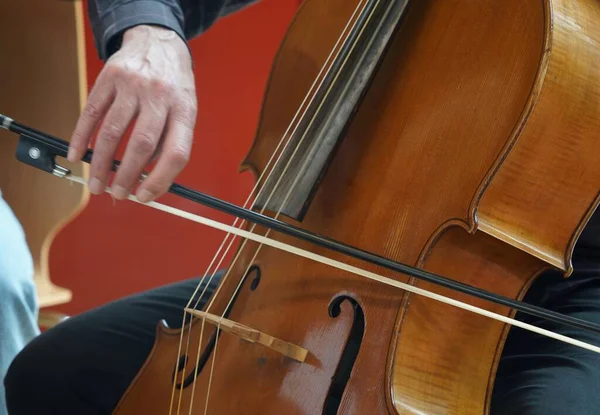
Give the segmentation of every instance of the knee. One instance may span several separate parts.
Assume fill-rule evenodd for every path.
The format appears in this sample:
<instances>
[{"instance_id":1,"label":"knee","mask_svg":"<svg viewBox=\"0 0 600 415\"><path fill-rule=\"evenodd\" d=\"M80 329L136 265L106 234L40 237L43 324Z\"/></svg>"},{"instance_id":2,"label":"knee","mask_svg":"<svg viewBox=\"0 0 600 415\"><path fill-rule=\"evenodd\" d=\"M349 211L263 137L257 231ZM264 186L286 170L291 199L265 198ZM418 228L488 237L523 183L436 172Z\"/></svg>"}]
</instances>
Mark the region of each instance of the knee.
<instances>
[{"instance_id":1,"label":"knee","mask_svg":"<svg viewBox=\"0 0 600 415\"><path fill-rule=\"evenodd\" d=\"M571 413L584 415L597 413L597 397L600 392L600 359L593 356L589 358L579 359L568 357L561 358L561 365L540 365L539 369L516 374L502 381L492 400L491 415L510 415L514 414L527 415L561 415Z\"/></svg>"},{"instance_id":2,"label":"knee","mask_svg":"<svg viewBox=\"0 0 600 415\"><path fill-rule=\"evenodd\" d=\"M31 398L27 396L28 392L34 390L35 386L26 379L37 379L30 372L30 368L27 363L27 354L22 351L12 361L4 378L4 384L6 405L8 410L11 415L18 415L26 413L30 409L25 407Z\"/></svg>"},{"instance_id":3,"label":"knee","mask_svg":"<svg viewBox=\"0 0 600 415\"><path fill-rule=\"evenodd\" d=\"M38 311L38 306L36 288L32 276L28 277L22 273L20 275L16 269L8 272L4 269L0 269L0 300L2 304L3 311L0 311L0 315L3 315L2 319L5 324L7 319L15 319L20 322L24 317L28 320L35 319Z\"/></svg>"},{"instance_id":4,"label":"knee","mask_svg":"<svg viewBox=\"0 0 600 415\"><path fill-rule=\"evenodd\" d=\"M17 415L33 413L34 408L32 406L34 401L40 398L39 394L47 387L52 387L51 384L45 385L38 383L39 379L39 374L35 368L44 368L35 353L32 353L26 348L19 353L12 362L4 379L4 383L6 404L8 411L11 415ZM41 390L38 386L42 386Z\"/></svg>"},{"instance_id":5,"label":"knee","mask_svg":"<svg viewBox=\"0 0 600 415\"><path fill-rule=\"evenodd\" d=\"M600 392L600 359L594 357L580 361L575 357L570 359L570 366L563 368L562 373L553 378L548 380L546 387L540 391L537 400L544 410L532 412L547 415L555 414L559 415L571 413L576 414L594 414L598 413L598 395Z\"/></svg>"},{"instance_id":6,"label":"knee","mask_svg":"<svg viewBox=\"0 0 600 415\"><path fill-rule=\"evenodd\" d=\"M17 281L10 280L6 275L0 273L0 340L0 379L12 383L7 375L8 369L13 362L15 358L24 347L39 334L39 329L37 325L37 314L35 292L27 283L21 284ZM0 401L4 401L8 392L5 389L0 395ZM4 406L1 402L0 406Z\"/></svg>"},{"instance_id":7,"label":"knee","mask_svg":"<svg viewBox=\"0 0 600 415\"><path fill-rule=\"evenodd\" d=\"M37 326L38 304L36 289L33 277L33 268L25 258L22 262L11 261L11 258L6 258L0 247L0 302L2 306L0 310L0 325L14 333L19 333L25 329L29 332L36 333Z\"/></svg>"},{"instance_id":8,"label":"knee","mask_svg":"<svg viewBox=\"0 0 600 415\"><path fill-rule=\"evenodd\" d=\"M37 312L37 305L36 288L34 282L34 269L33 260L22 227L14 215L0 199L0 227L2 231L0 235L0 300L6 312L15 312L19 315L26 313L28 317Z\"/></svg>"},{"instance_id":9,"label":"knee","mask_svg":"<svg viewBox=\"0 0 600 415\"><path fill-rule=\"evenodd\" d=\"M59 346L53 338L52 333L46 332L45 334L37 337L26 345L16 356L10 364L4 379L5 396L7 408L10 415L40 414L49 413L48 409L55 405L52 399L62 399L65 395L61 375L66 375L65 370L67 361Z\"/></svg>"}]
</instances>

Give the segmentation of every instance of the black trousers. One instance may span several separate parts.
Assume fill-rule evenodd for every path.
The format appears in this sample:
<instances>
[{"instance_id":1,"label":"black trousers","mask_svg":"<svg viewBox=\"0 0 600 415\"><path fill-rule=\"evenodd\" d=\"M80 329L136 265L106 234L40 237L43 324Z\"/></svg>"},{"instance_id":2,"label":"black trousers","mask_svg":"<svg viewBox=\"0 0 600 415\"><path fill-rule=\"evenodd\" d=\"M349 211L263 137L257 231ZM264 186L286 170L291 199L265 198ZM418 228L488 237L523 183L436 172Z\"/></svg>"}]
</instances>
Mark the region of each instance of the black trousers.
<instances>
[{"instance_id":1,"label":"black trousers","mask_svg":"<svg viewBox=\"0 0 600 415\"><path fill-rule=\"evenodd\" d=\"M165 319L171 327L181 327L182 312L200 279L192 279L122 299L72 318L43 334L27 346L14 361L5 380L9 415L83 415L110 414L124 392L144 362L153 345L157 320ZM492 414L523 415L600 415L600 355L517 328L512 328L502 358L493 395ZM600 323L600 269L597 261L582 261L577 264L579 270L567 281L558 274L545 275L529 290L528 301L565 314ZM527 319L530 323L595 344L600 345L599 336L559 325Z\"/></svg>"}]
</instances>

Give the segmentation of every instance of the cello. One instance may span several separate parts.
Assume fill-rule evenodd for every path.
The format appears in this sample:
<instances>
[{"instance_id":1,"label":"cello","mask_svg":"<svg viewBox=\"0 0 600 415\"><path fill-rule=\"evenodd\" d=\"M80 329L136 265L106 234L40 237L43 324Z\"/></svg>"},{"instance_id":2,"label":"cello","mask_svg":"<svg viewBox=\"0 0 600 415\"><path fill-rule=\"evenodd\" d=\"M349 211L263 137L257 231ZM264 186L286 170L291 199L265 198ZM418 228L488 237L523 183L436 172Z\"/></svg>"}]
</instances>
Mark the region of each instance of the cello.
<instances>
[{"instance_id":1,"label":"cello","mask_svg":"<svg viewBox=\"0 0 600 415\"><path fill-rule=\"evenodd\" d=\"M520 302L534 280L549 269L572 273L571 255L578 238L599 203L600 168L596 136L600 126L600 28L600 6L595 0L467 1L305 0L297 12L274 62L255 141L242 166L256 175L256 187L242 209L175 184L169 192L236 214L234 225L219 224L177 211L177 215L228 231L205 277L208 285L236 234L244 239L218 288L202 310L196 308L207 287L201 284L182 314L182 328L171 328L158 321L156 344L113 414L391 414L395 413L472 414L488 413L496 368L515 310L545 314ZM66 156L66 144L2 117L3 126L23 136L17 153L20 160L68 179L69 172L27 158L27 150L43 142L56 155ZM151 202L149 206L175 213L173 209Z\"/></svg>"}]
</instances>

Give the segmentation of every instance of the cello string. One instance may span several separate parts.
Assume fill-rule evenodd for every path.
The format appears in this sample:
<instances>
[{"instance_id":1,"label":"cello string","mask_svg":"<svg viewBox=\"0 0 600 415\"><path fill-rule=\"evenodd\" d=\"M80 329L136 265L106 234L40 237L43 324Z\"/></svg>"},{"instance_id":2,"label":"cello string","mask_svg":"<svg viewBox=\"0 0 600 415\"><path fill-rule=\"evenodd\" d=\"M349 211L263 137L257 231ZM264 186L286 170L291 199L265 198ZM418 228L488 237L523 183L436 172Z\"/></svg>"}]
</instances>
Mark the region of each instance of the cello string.
<instances>
[{"instance_id":1,"label":"cello string","mask_svg":"<svg viewBox=\"0 0 600 415\"><path fill-rule=\"evenodd\" d=\"M292 183L289 187L283 201L274 218L277 219L287 204L296 185L308 168L310 160L306 159L303 163ZM229 308L234 298L235 298L241 287L243 280L241 280L238 284L225 309ZM259 252L262 246L260 243L257 249L245 272L246 275ZM313 124L316 118L318 113L321 109L323 102L321 102L309 124L309 126ZM386 13L385 13L379 26L376 30L380 28L387 15L391 9L391 4ZM380 1L378 0L377 5L375 6L367 20L368 24ZM326 97L331 91L333 85L339 76L339 72L326 94ZM364 27L358 36L353 48L355 47L358 40L364 31ZM308 128L300 139L303 141L308 132ZM268 229L264 236L267 237L270 233L272 229ZM351 86L347 83L344 88L344 92ZM275 186L278 186L283 177L281 176ZM214 302L217 295L216 292L210 304ZM348 56L344 62L343 61L342 68L346 65ZM369 48L373 41L372 39L365 49ZM293 158L299 146L294 151L291 158ZM224 311L220 318L224 318L225 313Z\"/></svg>"},{"instance_id":2,"label":"cello string","mask_svg":"<svg viewBox=\"0 0 600 415\"><path fill-rule=\"evenodd\" d=\"M350 53L349 53L336 74L313 116L290 157L266 202L260 212L263 213L276 191L280 186L281 181L291 165L292 162L307 136L309 130L317 116L321 110L324 101L329 95L338 78L341 71L346 65ZM205 414L207 413L210 396L210 392L214 373L214 367L216 360L218 340L219 340L220 322L216 329L214 348L212 352L211 363L206 399L205 400ZM235 264L240 256L247 242L245 238L234 259L206 308L206 313L211 309ZM354 21L356 15L362 14L368 5L368 1L363 3L361 0L358 4L332 51L333 52L342 38L345 38L344 43L346 43L349 36L344 35L350 23ZM361 37L367 23L371 19L373 12L372 11L352 45L351 50L353 50ZM244 278L241 278L234 293L223 311L223 316L231 305L233 299L243 283ZM246 276L261 247L260 244L249 263L245 272L240 275ZM275 217L278 217L286 204L289 197L289 192L285 200L277 212ZM197 358L197 365L199 362L201 344L200 342ZM190 415L192 409L195 393L192 393L192 402L190 406ZM252 234L257 224L253 224L250 230ZM201 333L202 336L205 321L203 318ZM197 382L194 379L193 388L195 388ZM294 180L293 188L299 177ZM358 22L358 20L352 26L353 29ZM377 0L376 5L380 4L380 0ZM305 118L306 110L302 117ZM297 124L296 130L301 125ZM311 102L315 99L312 97ZM357 12L361 9L361 13ZM331 68L326 72L330 72Z\"/></svg>"},{"instance_id":3,"label":"cello string","mask_svg":"<svg viewBox=\"0 0 600 415\"><path fill-rule=\"evenodd\" d=\"M310 101L308 105L305 109L300 119L301 121L305 116L308 108L310 108L311 103L314 101L315 95L311 95L313 89L317 82L321 77L321 75L327 66L333 54L337 49L339 44L342 39L348 39L346 33L355 16L361 8L361 5L363 10L366 6L366 2L364 6L363 4L364 0L361 0L358 4L352 15L331 51L328 57L308 92L298 110L287 130L284 134L278 146L279 147L281 143L285 138L288 134L289 130L294 124L295 120L297 117L307 99L311 97ZM230 241L228 246L221 258L221 259L216 267L214 272L211 276L202 293L195 304L194 309L196 308L202 297L205 293L212 279L216 273L232 245L234 237ZM198 353L197 360L198 365L199 360L205 321L203 318L200 336ZM227 240L224 240L218 250L210 264L205 276L208 275L210 270L220 251L224 245ZM288 140L286 144L279 157L280 158L283 153L287 147L291 139L294 135L300 123L300 121L296 126L294 130L290 135L290 140ZM204 279L203 278L188 303L188 308L191 303ZM320 89L325 78L332 68L330 66L322 80L321 78L321 83L317 89L317 91ZM183 334L183 329L182 331L180 341L180 346L178 354L177 362L179 361L181 353L181 346ZM274 188L268 200L264 205L267 206L276 189L278 185L277 183ZM267 183L276 168L274 166L266 179L265 183ZM195 390L196 382L197 370L194 375L193 389ZM186 350L186 354L189 349L190 335L187 339ZM178 413L179 413L181 401L181 391L180 394L180 398L178 408ZM284 169L283 175L287 170L290 163L288 163ZM271 161L278 149L276 149L270 160ZM234 261L235 262L241 251L240 249ZM250 195L251 196L256 189L256 185ZM175 385L174 383L172 395L174 394ZM257 186L260 182L260 177L257 181ZM192 391L192 401L194 396L194 391ZM192 409L192 403L190 406L190 414ZM244 220L240 226L240 227L244 225ZM254 223L251 232L256 225ZM259 193L259 196L263 190L262 188ZM182 382L184 374L182 371ZM302 142L303 138L298 145L299 146ZM279 163L279 159L275 164ZM267 165L267 168L270 163L270 161ZM244 244L246 241L244 239ZM171 409L172 411L172 404ZM185 316L184 319L185 322ZM218 328L217 331L218 334ZM173 395L172 398L173 401Z\"/></svg>"},{"instance_id":4,"label":"cello string","mask_svg":"<svg viewBox=\"0 0 600 415\"><path fill-rule=\"evenodd\" d=\"M279 185L301 145L310 130L323 106L326 99L330 94L349 58L362 36L367 26L381 2L381 0L377 0L364 22L360 30L350 48L350 51L345 58L315 112L286 165L265 205L266 207ZM310 160L306 159L289 187L284 199L273 218L277 219L287 204L294 188L308 167ZM218 322L216 332L214 348L211 358L211 365L207 390L207 395L205 401L205 415L207 412L212 382L214 374L214 365L216 361L217 346L219 338L218 334L220 329L220 321ZM223 311L221 318L222 320L242 287L245 278L241 278ZM206 313L210 310L226 280L233 265L228 268L226 275L213 296L209 304L206 308ZM246 270L241 275L247 275L251 267L259 253L263 245L259 244L248 264ZM379 30L392 8L393 4L390 4L384 13L375 32ZM245 239L233 263L234 264L246 243L248 239ZM343 89L342 95L350 88L350 84L346 83ZM374 40L372 38L364 49L368 51ZM268 229L264 237L268 237L272 229ZM257 224L254 224L250 231L252 233ZM199 361L200 351L199 345L197 365ZM366 9L368 3L365 3L362 12ZM192 403L193 401L194 393L192 393ZM355 68L354 73L358 70ZM196 383L194 380L194 388Z\"/></svg>"},{"instance_id":5,"label":"cello string","mask_svg":"<svg viewBox=\"0 0 600 415\"><path fill-rule=\"evenodd\" d=\"M266 208L274 195L282 179L284 174L288 171L291 164L291 162L294 158L296 154L306 137L306 132L299 140L297 144L288 161L284 167L281 175L279 179L278 179L266 201L260 211L261 215L265 212ZM369 0L361 0L350 19L343 33L345 32L349 25L352 21L359 8L362 3ZM337 49L337 46L342 37L341 35L328 57L331 57L333 52ZM290 135L290 137L293 137L298 129L299 123L298 123ZM326 68L323 66L313 85L315 85L320 76L321 72ZM320 105L312 119L311 124L315 118L322 105ZM306 116L307 109L306 107L300 121ZM272 177L273 171L271 171L265 183ZM310 106L314 100L314 95L313 95L308 105ZM197 299L194 309L197 307L201 299ZM275 164L276 166L280 162L281 154ZM278 216L282 209L281 207L277 213L276 218ZM322 86L323 78L317 90ZM289 141L288 141L285 146L286 149L289 144ZM232 260L232 264L235 264L236 259ZM291 125L290 126L284 135L285 136L288 132ZM260 195L264 189L262 189L258 194ZM327 95L330 92L331 88L327 91ZM252 229L256 226L254 223ZM210 304L213 304L212 300ZM188 307L191 302L190 300ZM328 74L326 72L325 76ZM293 126L294 121L292 121ZM243 247L245 245L242 245L242 249ZM216 295L214 293L213 297ZM192 300L193 298L195 296L192 296ZM210 306L206 309L208 310ZM300 112L300 109L297 111ZM308 98L308 96L304 99ZM242 250L240 249L238 252ZM252 230L249 231L252 232ZM366 7L366 2L365 5ZM301 107L302 109L302 104ZM205 290L206 292L206 287Z\"/></svg>"},{"instance_id":6,"label":"cello string","mask_svg":"<svg viewBox=\"0 0 600 415\"><path fill-rule=\"evenodd\" d=\"M298 115L309 97L311 97L310 101L298 123L302 120L308 108L314 99L312 92L315 87L338 45L349 25L347 25L326 60L293 118L292 121L283 135L271 157L263 170L254 187L250 192L244 206L246 206L261 182L263 177L271 164L277 153L279 148L284 141L286 142L281 152L279 157L265 179L265 183L269 183L268 182L275 170L275 166L279 163L281 156L285 151L295 133L296 127L290 135L289 130L294 124ZM233 244L235 238L234 234L226 248L208 281L205 285L193 308L196 309L215 275ZM209 275L215 261L226 242L228 237L231 233L228 232L208 267L203 277L196 288L189 301L187 307L189 307L196 294L208 275ZM181 331L180 343L177 361L180 361L182 340L185 329L185 315L189 313L184 312L183 324L184 330ZM200 336L197 363L198 365L199 360L205 322L203 318ZM197 370L194 376L192 396L192 401L196 384ZM172 412L175 387L174 382L170 407ZM187 336L186 355L189 349L190 336ZM180 396L177 414L180 410L182 393L180 390ZM257 195L260 196L265 188L261 188ZM240 228L244 226L245 219L239 225ZM238 217L232 226L236 226L239 219ZM186 372L182 372L182 382ZM321 84L325 80L324 76L321 80ZM190 414L192 409L192 404L190 404ZM286 141L288 134L290 138ZM253 224L252 230L256 226ZM253 202L252 207L255 207ZM190 322L192 317L190 315ZM351 19L348 24L353 20Z\"/></svg>"},{"instance_id":7,"label":"cello string","mask_svg":"<svg viewBox=\"0 0 600 415\"><path fill-rule=\"evenodd\" d=\"M385 285L400 289L446 304L459 308L505 323L522 328L541 335L594 352L600 353L600 347L526 323L484 309L437 293L392 279L388 277L297 247L289 244L240 229L234 228L229 225L166 205L155 202L140 202L134 195L129 195L128 199L134 202L213 228L232 233L244 238L302 257L348 272ZM85 179L77 176L67 176L68 179L86 185ZM111 193L111 189L107 187L106 192Z\"/></svg>"},{"instance_id":8,"label":"cello string","mask_svg":"<svg viewBox=\"0 0 600 415\"><path fill-rule=\"evenodd\" d=\"M321 76L335 49L333 48L324 65L315 79L308 92L287 129L284 133L276 148L260 176L256 181L254 188L250 192L244 206L246 206L261 182L263 177L270 166L281 144L285 141L286 143L281 151L279 158L283 154L291 140L284 141L289 133L290 140L295 133L295 129L290 135L289 130L294 124L298 115L309 97L312 97L308 105L310 105L315 95L311 95L314 88ZM195 310L205 294L207 289L226 256L233 244L235 238L235 234L231 239L225 251L222 255L207 283L206 283L202 292L198 298L194 307ZM221 250L225 244L230 233L225 237L203 276L196 289L190 298L187 306L188 308L206 278L209 274ZM278 158L265 180L267 184L274 171L276 166L280 160ZM179 361L181 353L181 343L184 330L182 330L180 342L180 346L177 361ZM201 345L204 326L203 320L199 343ZM186 354L188 353L190 338L189 335L186 347ZM260 196L263 193L264 189L262 187L256 196ZM239 225L240 228L244 226L245 219ZM238 217L232 226L236 226L239 219ZM188 314L184 310L184 315ZM183 380L184 372L181 376ZM176 389L174 384L173 391ZM252 208L255 206L253 202ZM195 387L195 379L194 381L194 389ZM199 352L198 359L199 361Z\"/></svg>"}]
</instances>

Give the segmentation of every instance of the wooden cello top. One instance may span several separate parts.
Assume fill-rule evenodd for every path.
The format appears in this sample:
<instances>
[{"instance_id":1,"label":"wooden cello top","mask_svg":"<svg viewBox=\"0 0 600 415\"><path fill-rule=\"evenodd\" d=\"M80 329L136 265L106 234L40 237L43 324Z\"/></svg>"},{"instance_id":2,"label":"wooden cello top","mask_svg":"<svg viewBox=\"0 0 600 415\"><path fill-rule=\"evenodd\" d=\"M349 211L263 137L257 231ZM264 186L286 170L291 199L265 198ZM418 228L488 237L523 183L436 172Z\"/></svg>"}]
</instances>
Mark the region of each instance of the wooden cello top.
<instances>
[{"instance_id":1,"label":"wooden cello top","mask_svg":"<svg viewBox=\"0 0 600 415\"><path fill-rule=\"evenodd\" d=\"M299 226L330 238L495 293L519 299L542 270L555 266L568 271L571 246L597 202L600 174L595 139L600 122L598 69L600 8L595 0L502 1L433 0L410 3L405 18L324 174L315 184L315 193ZM216 315L226 312L229 320L307 349L310 358L300 365L284 360L271 351L224 334L212 350L209 345L212 329L200 334L202 323L180 331L160 326L154 350L113 413L123 415L156 410L186 412L209 405L211 413L235 413L243 406L249 414L279 413L294 414L335 413L356 414L418 413L487 414L497 366L508 326L414 295L372 284L354 276L247 243L239 252L241 259L228 270L230 276L208 313ZM270 169L269 161L305 96L358 2L306 0L293 21L274 64L256 141L244 165L259 176ZM392 278L510 317L513 310L489 304L395 273ZM204 353L201 363L180 360L179 347L190 339L192 355ZM173 362L184 362L175 369L187 388L175 390L172 380ZM277 235L276 239L320 252L319 248ZM261 272L258 288L249 287L253 268ZM336 108L331 106L319 119L328 119Z\"/></svg>"}]
</instances>

